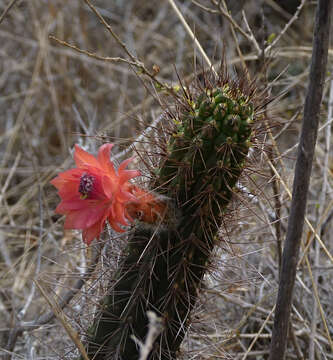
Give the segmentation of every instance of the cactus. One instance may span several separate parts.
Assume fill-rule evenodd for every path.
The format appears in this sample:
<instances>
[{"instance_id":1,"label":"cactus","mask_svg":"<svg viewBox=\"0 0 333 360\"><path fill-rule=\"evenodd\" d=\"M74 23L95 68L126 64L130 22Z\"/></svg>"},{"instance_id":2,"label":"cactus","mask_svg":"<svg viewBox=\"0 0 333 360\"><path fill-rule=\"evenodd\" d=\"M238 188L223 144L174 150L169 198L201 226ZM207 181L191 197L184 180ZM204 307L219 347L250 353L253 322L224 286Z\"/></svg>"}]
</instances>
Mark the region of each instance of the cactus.
<instances>
[{"instance_id":1,"label":"cactus","mask_svg":"<svg viewBox=\"0 0 333 360\"><path fill-rule=\"evenodd\" d=\"M223 216L232 197L233 190L243 170L250 143L255 116L253 87L234 83L224 74L217 80L208 81L207 73L204 78L204 84L184 90L174 110L166 113L165 118L172 126L171 136L164 148L164 154L152 186L156 191L157 201L165 202L164 213L160 214L156 225L149 227L139 223L135 227L130 235L121 265L110 281L108 294L101 301L100 309L88 334L87 352L90 358L97 360L106 359L121 359L132 360L139 358L139 349L132 336L143 342L148 329L147 311L151 310L163 319L164 329L154 343L149 359L175 359L191 319L191 311L195 305L203 277L210 265L213 248L220 240L217 234Z\"/></svg>"}]
</instances>

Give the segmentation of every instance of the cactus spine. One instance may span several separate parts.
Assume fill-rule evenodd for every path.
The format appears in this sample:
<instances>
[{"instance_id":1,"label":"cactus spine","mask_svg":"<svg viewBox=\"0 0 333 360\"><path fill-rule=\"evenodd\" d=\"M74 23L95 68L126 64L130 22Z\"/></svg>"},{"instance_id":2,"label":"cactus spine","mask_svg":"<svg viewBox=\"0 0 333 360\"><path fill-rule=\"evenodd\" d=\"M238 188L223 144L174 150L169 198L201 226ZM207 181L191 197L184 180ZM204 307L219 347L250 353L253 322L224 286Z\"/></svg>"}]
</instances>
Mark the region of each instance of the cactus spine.
<instances>
[{"instance_id":1,"label":"cactus spine","mask_svg":"<svg viewBox=\"0 0 333 360\"><path fill-rule=\"evenodd\" d=\"M224 74L219 80L204 84L201 89L192 91L184 90L184 95L175 112L166 116L173 125L172 135L165 147L165 155L161 162L156 179L153 185L159 193L168 196L169 201L163 224L157 229L138 225L133 231L125 251L123 262L111 281L109 292L102 301L100 311L90 330L87 348L88 355L96 360L107 359L120 359L133 360L139 358L139 349L130 336L134 336L143 342L148 330L147 310L153 311L164 320L164 329L156 341L149 357L151 359L175 359L189 324L191 311L194 307L203 277L209 266L213 248L219 240L217 233L223 214L232 197L233 189L242 172L249 147L254 118L253 93L247 88L230 82Z\"/></svg>"}]
</instances>

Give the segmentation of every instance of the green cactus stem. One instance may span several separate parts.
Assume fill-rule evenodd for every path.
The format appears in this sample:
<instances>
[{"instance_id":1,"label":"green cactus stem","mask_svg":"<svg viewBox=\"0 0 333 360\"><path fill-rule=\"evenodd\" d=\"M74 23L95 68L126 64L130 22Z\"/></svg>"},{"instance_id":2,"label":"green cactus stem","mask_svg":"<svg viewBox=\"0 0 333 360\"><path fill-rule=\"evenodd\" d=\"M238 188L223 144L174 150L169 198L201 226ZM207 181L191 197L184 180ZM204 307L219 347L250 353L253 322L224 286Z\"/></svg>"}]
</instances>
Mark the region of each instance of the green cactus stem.
<instances>
[{"instance_id":1,"label":"green cactus stem","mask_svg":"<svg viewBox=\"0 0 333 360\"><path fill-rule=\"evenodd\" d=\"M123 262L109 284L109 292L102 300L99 312L89 332L87 348L88 355L95 360L110 359L135 360L139 358L139 348L133 340L133 335L143 343L148 330L147 310L153 311L164 320L164 329L155 342L148 359L176 359L180 346L191 320L191 311L195 305L204 275L209 268L213 248L220 240L217 234L223 216L232 197L233 190L244 168L252 134L252 125L255 120L253 98L250 91L223 78L211 85L205 85L199 90L184 90L185 95L175 112L166 116L166 120L173 124L172 134L165 148L165 155L161 161L157 177L152 185L162 195L166 196L169 200L164 220L154 228L138 224L133 230L124 253Z\"/></svg>"}]
</instances>

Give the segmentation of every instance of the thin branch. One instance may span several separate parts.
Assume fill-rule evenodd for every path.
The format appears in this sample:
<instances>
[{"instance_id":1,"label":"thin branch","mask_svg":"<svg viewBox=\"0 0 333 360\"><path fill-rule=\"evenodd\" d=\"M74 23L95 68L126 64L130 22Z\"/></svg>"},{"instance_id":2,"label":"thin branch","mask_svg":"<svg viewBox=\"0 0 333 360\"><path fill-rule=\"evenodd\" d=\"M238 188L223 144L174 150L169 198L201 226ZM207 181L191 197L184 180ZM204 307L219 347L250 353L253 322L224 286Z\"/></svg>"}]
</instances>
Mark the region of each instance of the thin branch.
<instances>
[{"instance_id":1,"label":"thin branch","mask_svg":"<svg viewBox=\"0 0 333 360\"><path fill-rule=\"evenodd\" d=\"M107 62L124 63L131 66L137 68L138 72L143 74L147 76L162 89L166 89L169 93L174 94L173 88L164 83L161 83L156 77L154 73L148 71L144 64L136 59L133 61L119 57L105 57L88 51L80 48L75 45L71 44L52 35L48 35L50 39L55 41L61 45L69 48L79 53L87 56L96 60Z\"/></svg>"},{"instance_id":2,"label":"thin branch","mask_svg":"<svg viewBox=\"0 0 333 360\"><path fill-rule=\"evenodd\" d=\"M331 348L331 352L333 353L333 342L331 337L330 336L330 330L329 330L327 322L325 318L325 314L323 308L321 304L319 295L318 290L317 283L316 283L312 272L310 263L308 259L308 256L305 257L307 267L310 277L312 285L314 297L316 305L319 310L322 320L323 325L327 336L327 339L329 343ZM311 327L311 332L310 339L312 336L316 336L316 335L315 331L313 334Z\"/></svg>"},{"instance_id":3,"label":"thin branch","mask_svg":"<svg viewBox=\"0 0 333 360\"><path fill-rule=\"evenodd\" d=\"M296 163L291 210L288 223L288 227L285 246L283 254L280 280L270 352L269 360L279 360L284 359L292 300L293 290L296 274L297 261L299 254L301 239L303 228L312 164L318 129L320 109L327 63L331 15L333 0L319 0L317 8L314 35L312 60L310 72L310 80L304 108L304 112L302 128Z\"/></svg>"},{"instance_id":4,"label":"thin branch","mask_svg":"<svg viewBox=\"0 0 333 360\"><path fill-rule=\"evenodd\" d=\"M297 337L293 328L293 324L291 323L290 323L289 327L290 337L291 335L291 340L292 342L296 353L297 359L304 360L304 358L300 345L299 345Z\"/></svg>"},{"instance_id":5,"label":"thin branch","mask_svg":"<svg viewBox=\"0 0 333 360\"><path fill-rule=\"evenodd\" d=\"M151 124L146 128L132 141L131 145L122 151L113 156L114 161L115 160L119 160L120 159L127 154L135 149L135 146L143 141L146 136L156 127L158 123L160 123L163 119L164 114L161 114L153 120Z\"/></svg>"},{"instance_id":6,"label":"thin branch","mask_svg":"<svg viewBox=\"0 0 333 360\"><path fill-rule=\"evenodd\" d=\"M279 5L276 1L272 0L265 0L265 3L269 6L281 16L286 20L287 20L288 22L291 17L291 15Z\"/></svg>"},{"instance_id":7,"label":"thin branch","mask_svg":"<svg viewBox=\"0 0 333 360\"><path fill-rule=\"evenodd\" d=\"M302 0L296 11L292 17L285 26L282 30L270 45L267 46L264 51L265 51L265 53L270 51L277 43L286 32L289 28L294 22L296 20L297 20L300 13L306 1L307 0Z\"/></svg>"},{"instance_id":8,"label":"thin branch","mask_svg":"<svg viewBox=\"0 0 333 360\"><path fill-rule=\"evenodd\" d=\"M71 44L52 35L49 35L49 39L56 41L56 42L77 52L98 60L109 62L122 63L126 63L127 65L131 65L139 68L143 65L140 64L136 61L132 61L119 57L107 57L101 56L99 55L80 48L75 45Z\"/></svg>"},{"instance_id":9,"label":"thin branch","mask_svg":"<svg viewBox=\"0 0 333 360\"><path fill-rule=\"evenodd\" d=\"M63 309L73 298L81 289L85 285L87 281L90 277L95 269L98 262L99 254L97 250L93 258L91 263L82 277L79 279L77 281L72 288L66 292L58 303L60 308ZM36 320L30 323L24 323L21 329L24 330L35 329L41 326L50 322L54 318L55 314L51 311L43 314Z\"/></svg>"},{"instance_id":10,"label":"thin branch","mask_svg":"<svg viewBox=\"0 0 333 360\"><path fill-rule=\"evenodd\" d=\"M100 21L105 27L120 46L129 57L131 59L132 65L138 69L138 73L141 73L147 76L162 89L166 89L170 94L175 95L174 89L166 84L162 83L156 78L156 74L154 71L150 72L146 67L144 63L138 60L135 56L131 54L126 45L118 36L96 8L89 0L84 0L85 2L94 13ZM99 59L96 56L95 59ZM118 60L123 62L124 60ZM125 62L129 63L128 60ZM115 59L114 57L110 59Z\"/></svg>"},{"instance_id":11,"label":"thin branch","mask_svg":"<svg viewBox=\"0 0 333 360\"><path fill-rule=\"evenodd\" d=\"M15 4L17 0L12 0L7 6L3 12L0 17L0 24L1 24L3 20L10 10L14 5Z\"/></svg>"},{"instance_id":12,"label":"thin branch","mask_svg":"<svg viewBox=\"0 0 333 360\"><path fill-rule=\"evenodd\" d=\"M200 43L194 34L184 18L182 14L175 3L174 0L168 0L168 1L172 7L176 14L178 16L184 27L194 42L204 59L209 67L211 68L215 75L217 75L217 73L214 68L211 62L206 53L202 47Z\"/></svg>"},{"instance_id":13,"label":"thin branch","mask_svg":"<svg viewBox=\"0 0 333 360\"><path fill-rule=\"evenodd\" d=\"M263 331L266 325L273 313L275 309L275 306L274 306L264 321L259 330L250 344L243 357L242 356L242 360L245 360L249 354L256 341L258 340L259 336Z\"/></svg>"},{"instance_id":14,"label":"thin branch","mask_svg":"<svg viewBox=\"0 0 333 360\"><path fill-rule=\"evenodd\" d=\"M221 14L222 15L229 21L234 28L246 38L249 42L253 43L254 47L256 48L257 54L261 54L261 50L251 30L249 34L241 28L229 13L228 10L224 9L220 0L218 3L216 0L211 0L214 5L218 7ZM244 13L243 12L243 17L248 29L249 29Z\"/></svg>"},{"instance_id":15,"label":"thin branch","mask_svg":"<svg viewBox=\"0 0 333 360\"><path fill-rule=\"evenodd\" d=\"M201 4L197 1L195 0L191 0L191 2L200 8L209 13L216 14L220 13L219 12L218 10L215 10L205 6Z\"/></svg>"},{"instance_id":16,"label":"thin branch","mask_svg":"<svg viewBox=\"0 0 333 360\"><path fill-rule=\"evenodd\" d=\"M25 331L33 330L43 325L47 324L54 319L56 315L53 311L47 311L38 318L37 320L29 322L24 322L20 323L11 329L9 333L8 338L7 344L5 350L9 352L4 358L4 360L10 360L10 355L13 350L18 337ZM90 277L95 269L98 262L99 254L97 250L92 260L91 265L87 269L84 275L74 284L73 288L66 292L58 303L59 309L64 309L67 305L86 283L86 282Z\"/></svg>"},{"instance_id":17,"label":"thin branch","mask_svg":"<svg viewBox=\"0 0 333 360\"><path fill-rule=\"evenodd\" d=\"M37 254L35 270L34 280L32 284L31 290L27 300L24 306L18 315L18 319L23 319L34 297L35 293L36 285L35 287L35 282L40 271L41 265L41 252L42 242L44 223L43 205L42 196L42 189L40 183L39 186L38 196L39 206L39 234L37 246Z\"/></svg>"},{"instance_id":18,"label":"thin branch","mask_svg":"<svg viewBox=\"0 0 333 360\"><path fill-rule=\"evenodd\" d=\"M312 224L306 216L305 218L305 222L309 228L310 230L314 235L314 237L319 243L333 265L333 257L322 240L319 235L319 232L314 228ZM285 182L281 177L279 173L272 163L267 155L265 153L266 159L270 167L273 171L275 175L279 180L279 181L285 190L289 198L292 199L292 196L291 192ZM312 241L312 239L310 239L303 252L303 254L299 261L298 266L302 263L303 259L306 254L307 250L310 245ZM331 209L331 206L328 206L327 209Z\"/></svg>"},{"instance_id":19,"label":"thin branch","mask_svg":"<svg viewBox=\"0 0 333 360\"><path fill-rule=\"evenodd\" d=\"M245 61L244 56L240 48L240 45L238 40L236 34L234 26L230 22L230 26L231 32L233 37L237 52L239 56L243 69L245 75L250 83L251 81L248 69ZM222 0L225 8L228 9L225 0Z\"/></svg>"},{"instance_id":20,"label":"thin branch","mask_svg":"<svg viewBox=\"0 0 333 360\"><path fill-rule=\"evenodd\" d=\"M153 347L154 343L156 339L160 334L163 330L164 326L163 319L157 316L154 312L150 311L147 311L147 316L149 320L148 328L148 332L144 343L143 343L133 335L131 337L140 349L140 356L139 360L144 360L148 359L148 357Z\"/></svg>"},{"instance_id":21,"label":"thin branch","mask_svg":"<svg viewBox=\"0 0 333 360\"><path fill-rule=\"evenodd\" d=\"M322 187L320 195L319 204L318 216L322 216L324 211L326 199L326 194L328 186L329 157L330 151L331 128L331 124L326 128L325 135L325 142L324 157L323 176L323 180ZM316 290L313 293L313 307L311 323L311 333L309 345L309 360L315 360L315 344L314 339L316 335L317 329L318 308L317 295ZM315 254L314 265L315 267L313 275L314 282L318 287L319 277L319 272L317 268L320 266L320 245L317 241L315 244ZM330 84L330 88L328 110L327 120L328 122L332 119L333 96L333 81L331 80Z\"/></svg>"},{"instance_id":22,"label":"thin branch","mask_svg":"<svg viewBox=\"0 0 333 360\"><path fill-rule=\"evenodd\" d=\"M55 315L61 323L69 336L78 349L84 360L89 360L89 358L87 354L84 346L80 340L79 336L77 332L71 325L67 319L62 309L55 299L53 299L48 295L46 291L39 283L35 281L35 283L38 288L45 299L51 308L52 308Z\"/></svg>"},{"instance_id":23,"label":"thin branch","mask_svg":"<svg viewBox=\"0 0 333 360\"><path fill-rule=\"evenodd\" d=\"M242 10L242 16L248 32L249 34L249 41L253 43L255 47L258 54L262 54L262 51L251 29L247 20L246 15L244 10Z\"/></svg>"},{"instance_id":24,"label":"thin branch","mask_svg":"<svg viewBox=\"0 0 333 360\"><path fill-rule=\"evenodd\" d=\"M125 43L121 41L121 40L118 36L113 30L112 28L105 20L98 10L93 6L89 0L84 0L85 2L89 7L95 14L100 21L106 28L112 36L122 48L124 51L130 58L133 62L137 62L137 60L131 53L127 48Z\"/></svg>"}]
</instances>

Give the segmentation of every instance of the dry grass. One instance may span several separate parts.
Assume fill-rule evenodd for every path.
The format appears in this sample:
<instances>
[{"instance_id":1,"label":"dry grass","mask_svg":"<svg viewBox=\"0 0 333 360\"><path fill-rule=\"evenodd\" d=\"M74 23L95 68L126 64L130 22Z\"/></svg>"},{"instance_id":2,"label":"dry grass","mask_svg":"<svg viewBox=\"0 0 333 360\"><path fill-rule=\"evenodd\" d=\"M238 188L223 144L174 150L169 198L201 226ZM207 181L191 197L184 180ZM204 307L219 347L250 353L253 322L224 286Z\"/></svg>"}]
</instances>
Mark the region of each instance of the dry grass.
<instances>
[{"instance_id":1,"label":"dry grass","mask_svg":"<svg viewBox=\"0 0 333 360\"><path fill-rule=\"evenodd\" d=\"M160 95L152 89L152 77L171 86L178 83L175 67L182 78L191 80L195 69L194 58L203 64L202 55L169 2L115 1L94 1L95 7L125 44L132 55L144 63L143 74L136 74L137 64L130 66L121 60L98 59L103 56L131 60L84 1L17 1L0 24L1 47L0 52L0 152L0 355L5 358L12 354L12 359L72 358L76 354L87 324L91 319L99 297L103 292L103 279L116 268L117 254L123 242L118 239L87 251L77 232L63 232L63 220L53 212L58 200L55 189L48 183L59 171L73 165L70 151L76 142L93 153L104 142L116 142L115 153L127 149L150 123L157 125L162 110L158 100ZM279 270L279 247L285 236L298 135L307 82L311 47L314 4L307 2L300 15L284 33L284 26L292 17L270 0L265 4L265 26L261 26L262 12L257 0L248 1L244 9L249 28L240 13L228 19L222 7L215 6L214 1L177 1L180 10L211 62L217 65L224 51L231 75L246 62L251 76L258 76L260 86L270 85L272 96L287 92L268 109L273 135L267 134L264 139L270 150L263 153L252 153L256 163L256 171L244 178L235 207L236 219L228 219L224 229L225 251L219 254L215 273L207 277L207 289L203 294L183 348L183 358L210 359L267 359ZM332 359L333 315L332 295L333 287L333 238L330 230L333 207L330 123L332 118L333 84L328 75L324 95L320 130L314 165L300 264L297 276L287 359L327 359ZM271 39L268 66L264 72L258 50L267 38ZM88 56L50 39L50 34L94 55ZM75 298L62 310L61 297L64 293ZM330 53L328 68L332 67L333 49ZM145 136L141 136L138 147L144 146ZM274 44L274 33L278 37L282 30L281 39ZM77 282L86 272L87 281ZM78 294L67 292L80 287ZM5 8L4 1L0 6L1 13ZM50 319L54 311L58 319ZM240 34L237 24L246 34Z\"/></svg>"}]
</instances>

